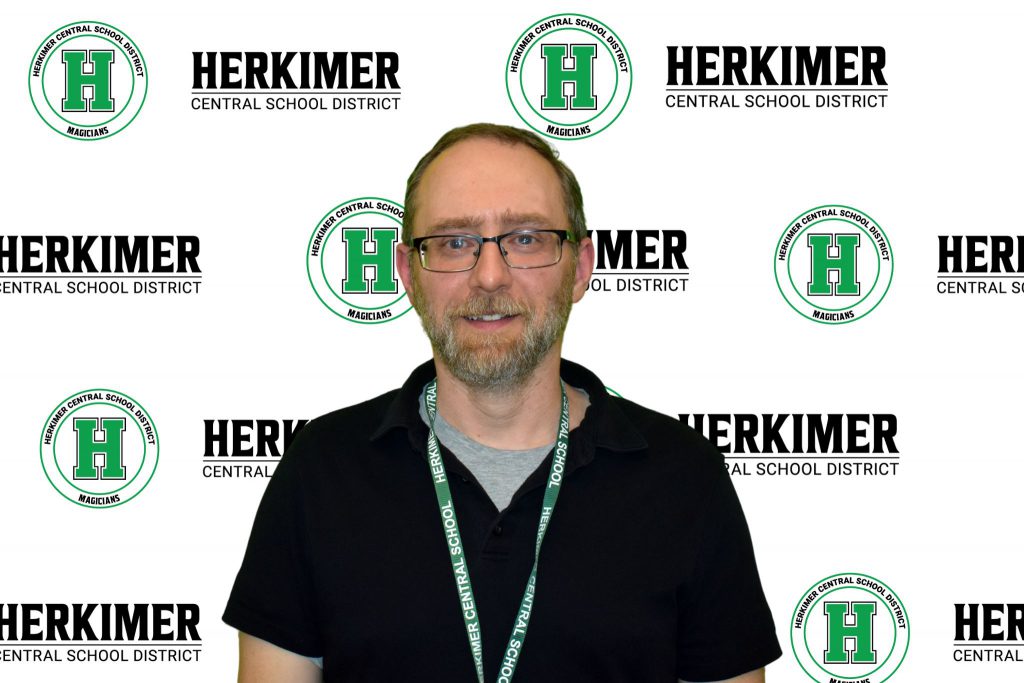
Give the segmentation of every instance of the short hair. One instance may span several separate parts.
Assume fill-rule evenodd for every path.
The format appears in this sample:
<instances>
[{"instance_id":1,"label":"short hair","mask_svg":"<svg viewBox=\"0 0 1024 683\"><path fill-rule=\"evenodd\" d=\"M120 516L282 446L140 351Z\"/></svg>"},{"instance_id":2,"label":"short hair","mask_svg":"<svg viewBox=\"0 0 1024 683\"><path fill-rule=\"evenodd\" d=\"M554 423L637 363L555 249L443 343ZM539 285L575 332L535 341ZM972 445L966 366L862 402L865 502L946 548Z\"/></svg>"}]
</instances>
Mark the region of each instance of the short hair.
<instances>
[{"instance_id":1,"label":"short hair","mask_svg":"<svg viewBox=\"0 0 1024 683\"><path fill-rule=\"evenodd\" d=\"M587 236L582 194L577 180L571 169L559 159L558 152L546 141L538 135L530 131L509 126L487 123L476 123L452 129L445 133L420 160L408 179L405 197L402 236L403 244L412 245L413 223L416 211L416 192L424 174L431 163L443 152L461 141L480 138L494 140L512 145L522 144L528 146L550 163L559 179L569 223L568 229L576 245Z\"/></svg>"}]
</instances>

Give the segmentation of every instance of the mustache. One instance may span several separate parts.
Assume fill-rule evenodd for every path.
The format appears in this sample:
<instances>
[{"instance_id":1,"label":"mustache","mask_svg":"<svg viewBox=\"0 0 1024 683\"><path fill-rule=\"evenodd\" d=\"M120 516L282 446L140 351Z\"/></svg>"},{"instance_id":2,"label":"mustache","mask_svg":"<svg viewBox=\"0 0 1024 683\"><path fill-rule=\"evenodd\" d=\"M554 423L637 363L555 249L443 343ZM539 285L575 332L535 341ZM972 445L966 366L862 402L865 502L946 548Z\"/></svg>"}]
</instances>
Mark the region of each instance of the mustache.
<instances>
[{"instance_id":1,"label":"mustache","mask_svg":"<svg viewBox=\"0 0 1024 683\"><path fill-rule=\"evenodd\" d=\"M522 303L510 297L498 295L499 296L476 297L448 310L448 318L456 318L497 314L504 316L523 315L529 313L529 309Z\"/></svg>"}]
</instances>

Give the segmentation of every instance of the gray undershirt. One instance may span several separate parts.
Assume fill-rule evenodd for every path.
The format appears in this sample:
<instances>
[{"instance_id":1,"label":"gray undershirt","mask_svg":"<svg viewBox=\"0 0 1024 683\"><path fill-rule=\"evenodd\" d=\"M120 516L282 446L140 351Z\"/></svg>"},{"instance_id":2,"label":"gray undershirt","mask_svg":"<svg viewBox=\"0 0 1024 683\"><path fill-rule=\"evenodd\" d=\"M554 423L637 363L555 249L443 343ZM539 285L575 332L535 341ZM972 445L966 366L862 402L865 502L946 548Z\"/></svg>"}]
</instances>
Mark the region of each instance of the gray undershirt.
<instances>
[{"instance_id":1,"label":"gray undershirt","mask_svg":"<svg viewBox=\"0 0 1024 683\"><path fill-rule=\"evenodd\" d=\"M462 433L451 425L438 413L435 418L434 431L436 436L476 478L499 510L504 510L509 504L514 494L533 471L537 468L554 446L554 442L540 447L522 450L497 449L480 443ZM430 426L422 393L419 399L419 411L422 421Z\"/></svg>"}]
</instances>

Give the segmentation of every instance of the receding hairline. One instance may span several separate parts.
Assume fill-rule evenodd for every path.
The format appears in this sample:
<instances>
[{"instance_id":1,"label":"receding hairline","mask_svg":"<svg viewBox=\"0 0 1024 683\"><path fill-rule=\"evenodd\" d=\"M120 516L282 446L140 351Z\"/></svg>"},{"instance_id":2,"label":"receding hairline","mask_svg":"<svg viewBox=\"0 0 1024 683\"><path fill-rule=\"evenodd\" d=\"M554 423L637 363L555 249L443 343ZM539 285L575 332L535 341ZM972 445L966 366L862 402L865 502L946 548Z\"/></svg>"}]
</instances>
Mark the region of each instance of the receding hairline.
<instances>
[{"instance_id":1,"label":"receding hairline","mask_svg":"<svg viewBox=\"0 0 1024 683\"><path fill-rule=\"evenodd\" d=\"M452 151L467 143L479 141L491 141L510 148L522 147L528 150L544 162L551 173L557 189L556 195L561 205L561 211L567 224L569 219L569 209L566 200L562 179L556 166L540 152L529 144L520 140L512 139L482 131L457 141L448 146L439 153L422 169L415 187L407 200L407 204L415 202L419 205L418 198L421 186L436 163ZM439 220L432 221L433 224L450 223L461 225L472 222L477 223L482 221L482 216L452 216L444 216ZM539 216L530 212L515 211L508 207L503 207L498 214L499 223L507 224L509 217L528 216L535 221ZM414 214L414 223L411 227L411 232L415 232L417 225L423 226L419 209Z\"/></svg>"},{"instance_id":2,"label":"receding hairline","mask_svg":"<svg viewBox=\"0 0 1024 683\"><path fill-rule=\"evenodd\" d=\"M463 142L477 139L492 140L514 147L521 144L534 150L554 171L562 191L562 201L570 233L575 236L574 244L585 238L587 233L582 193L576 175L561 159L557 149L535 132L510 126L490 123L475 123L451 129L441 136L434 145L417 163L406 184L405 211L402 222L402 242L410 245L413 233L412 226L418 214L416 199L420 182L431 165L448 150Z\"/></svg>"}]
</instances>

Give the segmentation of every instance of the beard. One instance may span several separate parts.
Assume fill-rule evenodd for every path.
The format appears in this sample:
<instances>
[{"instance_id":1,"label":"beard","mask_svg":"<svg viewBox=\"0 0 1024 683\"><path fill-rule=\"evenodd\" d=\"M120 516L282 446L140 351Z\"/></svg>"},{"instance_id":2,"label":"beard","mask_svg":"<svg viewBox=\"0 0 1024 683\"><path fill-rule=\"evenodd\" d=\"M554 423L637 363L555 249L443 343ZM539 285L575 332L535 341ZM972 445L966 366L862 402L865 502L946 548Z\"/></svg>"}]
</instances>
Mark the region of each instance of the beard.
<instances>
[{"instance_id":1,"label":"beard","mask_svg":"<svg viewBox=\"0 0 1024 683\"><path fill-rule=\"evenodd\" d=\"M563 336L572 306L572 293L575 276L574 263L542 310L534 310L524 303L504 294L475 296L462 303L439 312L427 301L418 296L415 306L435 354L458 380L471 387L493 391L506 391L521 385L533 372L551 349ZM458 332L459 321L465 317L495 314L506 316L518 315L523 321L523 331L511 340L500 331L496 333ZM418 271L414 271L413 278L418 286Z\"/></svg>"}]
</instances>

